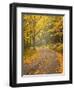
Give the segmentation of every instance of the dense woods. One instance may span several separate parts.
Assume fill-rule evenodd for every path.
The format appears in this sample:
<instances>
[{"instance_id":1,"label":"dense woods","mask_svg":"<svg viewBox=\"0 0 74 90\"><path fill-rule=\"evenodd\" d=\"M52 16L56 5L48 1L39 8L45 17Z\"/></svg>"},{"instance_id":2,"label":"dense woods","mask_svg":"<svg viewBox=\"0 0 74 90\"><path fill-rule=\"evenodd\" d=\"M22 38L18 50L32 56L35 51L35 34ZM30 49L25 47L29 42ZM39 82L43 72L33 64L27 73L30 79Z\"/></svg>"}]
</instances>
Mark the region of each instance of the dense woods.
<instances>
[{"instance_id":1,"label":"dense woods","mask_svg":"<svg viewBox=\"0 0 74 90\"><path fill-rule=\"evenodd\" d=\"M23 55L23 74L27 75L44 74L61 73L63 72L63 16L55 15L40 15L28 14L24 14L22 15L22 19L23 35L23 46L24 50Z\"/></svg>"}]
</instances>

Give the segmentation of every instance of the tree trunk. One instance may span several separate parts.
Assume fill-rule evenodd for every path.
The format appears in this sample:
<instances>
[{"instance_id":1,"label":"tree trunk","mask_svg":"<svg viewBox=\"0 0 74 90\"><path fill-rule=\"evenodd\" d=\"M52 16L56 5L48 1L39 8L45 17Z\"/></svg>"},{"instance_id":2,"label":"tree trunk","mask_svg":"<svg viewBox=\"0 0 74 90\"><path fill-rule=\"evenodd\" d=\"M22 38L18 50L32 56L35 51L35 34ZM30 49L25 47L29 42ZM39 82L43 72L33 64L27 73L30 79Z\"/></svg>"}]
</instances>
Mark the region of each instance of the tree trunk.
<instances>
[{"instance_id":1,"label":"tree trunk","mask_svg":"<svg viewBox=\"0 0 74 90\"><path fill-rule=\"evenodd\" d=\"M35 49L35 31L34 29L33 36L33 49Z\"/></svg>"}]
</instances>

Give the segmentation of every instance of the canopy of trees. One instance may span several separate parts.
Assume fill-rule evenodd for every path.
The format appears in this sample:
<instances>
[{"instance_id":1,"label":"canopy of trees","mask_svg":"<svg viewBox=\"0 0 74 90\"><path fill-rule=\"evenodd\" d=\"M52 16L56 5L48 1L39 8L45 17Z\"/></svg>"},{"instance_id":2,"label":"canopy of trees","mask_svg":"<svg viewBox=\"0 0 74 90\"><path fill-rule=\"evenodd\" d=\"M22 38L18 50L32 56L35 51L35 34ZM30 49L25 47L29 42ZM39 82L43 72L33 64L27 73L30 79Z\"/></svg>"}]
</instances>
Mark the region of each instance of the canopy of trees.
<instances>
[{"instance_id":1,"label":"canopy of trees","mask_svg":"<svg viewBox=\"0 0 74 90\"><path fill-rule=\"evenodd\" d=\"M23 21L22 20L23 24L22 26L23 28L23 33L24 49L24 54L25 62L26 62L26 57L33 56L34 58L33 54L38 50L36 49L40 50L38 49L42 47L44 48L48 48L48 49L56 52L61 54L62 56L63 54L63 16L59 15L42 15L28 14L24 14L22 15ZM27 61L32 62L30 59L32 58L30 57L31 58L27 60ZM37 52L36 55L37 57ZM32 52L32 56L31 54Z\"/></svg>"}]
</instances>

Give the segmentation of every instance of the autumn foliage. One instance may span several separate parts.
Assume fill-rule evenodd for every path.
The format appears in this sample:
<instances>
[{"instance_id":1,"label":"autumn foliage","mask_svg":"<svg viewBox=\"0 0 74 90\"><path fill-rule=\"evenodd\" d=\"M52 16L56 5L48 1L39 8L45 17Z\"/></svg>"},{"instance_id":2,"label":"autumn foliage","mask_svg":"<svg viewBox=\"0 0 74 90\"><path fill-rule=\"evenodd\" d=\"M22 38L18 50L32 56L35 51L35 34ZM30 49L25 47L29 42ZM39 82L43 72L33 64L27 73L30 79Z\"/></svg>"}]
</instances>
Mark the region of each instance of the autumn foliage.
<instances>
[{"instance_id":1,"label":"autumn foliage","mask_svg":"<svg viewBox=\"0 0 74 90\"><path fill-rule=\"evenodd\" d=\"M63 16L57 15L42 15L36 14L38 15L34 14L23 14L22 17L22 22L23 38L23 66L22 70L24 75L28 75L43 74L49 74L62 73L63 71Z\"/></svg>"}]
</instances>

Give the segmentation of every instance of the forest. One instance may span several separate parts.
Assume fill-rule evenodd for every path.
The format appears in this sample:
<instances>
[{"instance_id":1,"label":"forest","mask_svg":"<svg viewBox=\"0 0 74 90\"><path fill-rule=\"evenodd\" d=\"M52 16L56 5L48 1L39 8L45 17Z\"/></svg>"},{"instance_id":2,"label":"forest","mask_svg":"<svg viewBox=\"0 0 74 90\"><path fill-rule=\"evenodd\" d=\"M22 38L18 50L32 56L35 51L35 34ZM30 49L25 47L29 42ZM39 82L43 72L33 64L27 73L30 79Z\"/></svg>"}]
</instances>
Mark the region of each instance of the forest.
<instances>
[{"instance_id":1,"label":"forest","mask_svg":"<svg viewBox=\"0 0 74 90\"><path fill-rule=\"evenodd\" d=\"M22 72L23 70L22 74L24 75L28 75L45 74L53 74L57 73L55 74L62 73L63 71L63 17L65 16L59 15L51 15L29 14L22 14L22 23L23 39L22 37L23 41L23 65Z\"/></svg>"}]
</instances>

